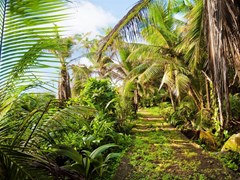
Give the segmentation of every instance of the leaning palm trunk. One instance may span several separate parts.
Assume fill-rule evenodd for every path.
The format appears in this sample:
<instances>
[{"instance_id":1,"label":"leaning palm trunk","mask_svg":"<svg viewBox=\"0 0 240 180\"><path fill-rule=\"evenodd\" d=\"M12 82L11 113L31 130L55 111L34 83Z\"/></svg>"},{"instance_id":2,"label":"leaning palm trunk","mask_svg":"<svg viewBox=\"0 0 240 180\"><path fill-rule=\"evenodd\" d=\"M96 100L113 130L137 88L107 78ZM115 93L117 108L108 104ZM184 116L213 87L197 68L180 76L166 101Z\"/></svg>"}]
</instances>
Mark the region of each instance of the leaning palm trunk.
<instances>
[{"instance_id":1,"label":"leaning palm trunk","mask_svg":"<svg viewBox=\"0 0 240 180\"><path fill-rule=\"evenodd\" d=\"M240 33L239 11L240 3L236 0L205 0L205 23L206 21L205 29L207 36L208 47L209 55L209 65L214 86L218 102L219 114L219 118L221 127L221 131L227 127L230 117L230 110L229 95L227 75L228 71L228 64L234 64L235 69L240 72L238 67L239 63L240 38L239 31Z\"/></svg>"}]
</instances>

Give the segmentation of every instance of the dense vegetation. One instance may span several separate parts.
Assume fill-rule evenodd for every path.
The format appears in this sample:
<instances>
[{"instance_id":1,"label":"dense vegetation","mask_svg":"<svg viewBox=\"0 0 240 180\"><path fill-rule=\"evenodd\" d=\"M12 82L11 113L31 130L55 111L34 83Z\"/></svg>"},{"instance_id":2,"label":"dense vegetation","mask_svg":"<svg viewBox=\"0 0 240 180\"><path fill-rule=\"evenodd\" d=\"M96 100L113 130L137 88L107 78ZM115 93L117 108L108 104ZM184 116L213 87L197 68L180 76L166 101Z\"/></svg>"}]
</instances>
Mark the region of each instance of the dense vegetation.
<instances>
[{"instance_id":1,"label":"dense vegetation","mask_svg":"<svg viewBox=\"0 0 240 180\"><path fill-rule=\"evenodd\" d=\"M214 151L219 151L230 136L240 131L239 61L240 37L239 2L232 0L226 1L208 0L140 0L134 6L112 30L104 37L89 38L88 35L79 34L72 37L60 37L64 27L58 27L54 24L67 18L65 12L68 1L56 0L41 1L23 0L0 0L0 43L0 179L87 179L110 178L116 168L117 164L126 148L132 143L131 130L139 108L151 107L155 106L160 116L207 149ZM232 152L221 155L220 159L235 171L239 171L240 162L239 153ZM74 45L78 46L91 63L90 67L70 60L71 50ZM58 89L53 89L51 80L58 78ZM158 134L163 135L159 132L151 136L158 138Z\"/></svg>"}]
</instances>

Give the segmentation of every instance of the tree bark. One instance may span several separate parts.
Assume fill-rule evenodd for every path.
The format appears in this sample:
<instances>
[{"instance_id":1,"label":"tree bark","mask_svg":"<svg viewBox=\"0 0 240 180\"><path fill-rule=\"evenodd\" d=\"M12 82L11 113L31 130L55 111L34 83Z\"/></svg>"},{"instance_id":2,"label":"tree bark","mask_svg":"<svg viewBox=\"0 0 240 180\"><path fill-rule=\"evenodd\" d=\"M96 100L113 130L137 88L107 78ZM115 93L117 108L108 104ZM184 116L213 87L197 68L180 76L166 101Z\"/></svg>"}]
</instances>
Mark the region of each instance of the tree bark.
<instances>
[{"instance_id":1,"label":"tree bark","mask_svg":"<svg viewBox=\"0 0 240 180\"><path fill-rule=\"evenodd\" d=\"M176 109L176 104L174 100L173 94L171 90L168 90L169 92L170 97L172 106L175 113Z\"/></svg>"},{"instance_id":2,"label":"tree bark","mask_svg":"<svg viewBox=\"0 0 240 180\"><path fill-rule=\"evenodd\" d=\"M209 109L210 109L210 94L209 87L209 83L206 77L205 76L205 81L206 95L206 102L207 100L206 104L206 108Z\"/></svg>"},{"instance_id":3,"label":"tree bark","mask_svg":"<svg viewBox=\"0 0 240 180\"><path fill-rule=\"evenodd\" d=\"M62 64L62 66L61 70L59 83L58 88L58 99L61 101L65 101L69 99L70 97L71 99L71 92L70 81L70 77L67 71L66 65L64 64Z\"/></svg>"},{"instance_id":4,"label":"tree bark","mask_svg":"<svg viewBox=\"0 0 240 180\"><path fill-rule=\"evenodd\" d=\"M208 40L209 66L211 72L211 76L213 80L214 87L218 103L219 113L219 119L222 132L226 127L230 117L230 109L228 85L227 76L228 69L227 66L227 57L225 53L224 55L224 50L226 50L224 46L224 39L226 35L223 31L223 21L225 14L224 15L223 1L215 0L205 0L206 12L206 27L205 25Z\"/></svg>"}]
</instances>

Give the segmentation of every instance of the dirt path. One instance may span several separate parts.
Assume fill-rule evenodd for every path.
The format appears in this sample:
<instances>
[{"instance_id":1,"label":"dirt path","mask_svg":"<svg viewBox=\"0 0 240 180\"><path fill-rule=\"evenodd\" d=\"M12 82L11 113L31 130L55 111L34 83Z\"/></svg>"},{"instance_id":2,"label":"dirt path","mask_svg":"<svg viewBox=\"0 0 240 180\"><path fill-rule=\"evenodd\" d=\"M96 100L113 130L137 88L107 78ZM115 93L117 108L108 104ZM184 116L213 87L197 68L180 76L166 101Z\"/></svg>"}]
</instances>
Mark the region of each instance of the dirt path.
<instances>
[{"instance_id":1,"label":"dirt path","mask_svg":"<svg viewBox=\"0 0 240 180\"><path fill-rule=\"evenodd\" d=\"M215 158L216 154L211 155L203 150L197 145L191 142L180 132L168 124L164 122L164 120L155 116L155 117L145 110L146 111L141 111L142 118L136 122L136 126L133 130L135 139L132 146L123 158L121 163L115 175L114 180L172 180L176 179L197 180L236 180L240 179L233 172L226 168Z\"/></svg>"}]
</instances>

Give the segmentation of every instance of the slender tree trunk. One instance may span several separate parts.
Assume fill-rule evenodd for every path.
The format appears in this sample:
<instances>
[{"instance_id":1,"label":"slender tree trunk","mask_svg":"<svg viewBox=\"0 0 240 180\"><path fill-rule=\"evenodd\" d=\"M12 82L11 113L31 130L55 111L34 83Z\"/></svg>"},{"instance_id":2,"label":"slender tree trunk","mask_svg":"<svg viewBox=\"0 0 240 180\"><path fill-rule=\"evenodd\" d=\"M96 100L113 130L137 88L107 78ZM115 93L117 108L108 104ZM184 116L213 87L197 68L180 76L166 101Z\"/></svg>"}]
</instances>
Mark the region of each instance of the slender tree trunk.
<instances>
[{"instance_id":1,"label":"slender tree trunk","mask_svg":"<svg viewBox=\"0 0 240 180\"><path fill-rule=\"evenodd\" d=\"M201 101L199 96L198 98L198 96L192 87L190 85L189 92L190 90L190 94L193 99L195 104L199 111L200 109L201 111L202 105L202 101Z\"/></svg>"},{"instance_id":2,"label":"slender tree trunk","mask_svg":"<svg viewBox=\"0 0 240 180\"><path fill-rule=\"evenodd\" d=\"M206 108L209 109L210 109L210 94L209 87L209 83L206 77L205 76L205 81L206 95L206 102L207 100L206 104Z\"/></svg>"},{"instance_id":3,"label":"slender tree trunk","mask_svg":"<svg viewBox=\"0 0 240 180\"><path fill-rule=\"evenodd\" d=\"M136 88L134 91L133 103L134 105L134 113L136 116L138 109L138 105L139 101L138 103L139 99L138 91Z\"/></svg>"},{"instance_id":4,"label":"slender tree trunk","mask_svg":"<svg viewBox=\"0 0 240 180\"><path fill-rule=\"evenodd\" d=\"M172 91L169 89L168 89L171 101L172 106L174 111L176 111L176 103L175 103Z\"/></svg>"},{"instance_id":5,"label":"slender tree trunk","mask_svg":"<svg viewBox=\"0 0 240 180\"><path fill-rule=\"evenodd\" d=\"M58 99L62 101L69 100L67 99L71 98L71 94L70 81L70 77L67 71L66 65L64 64L62 64L60 75L60 78L58 88Z\"/></svg>"}]
</instances>

